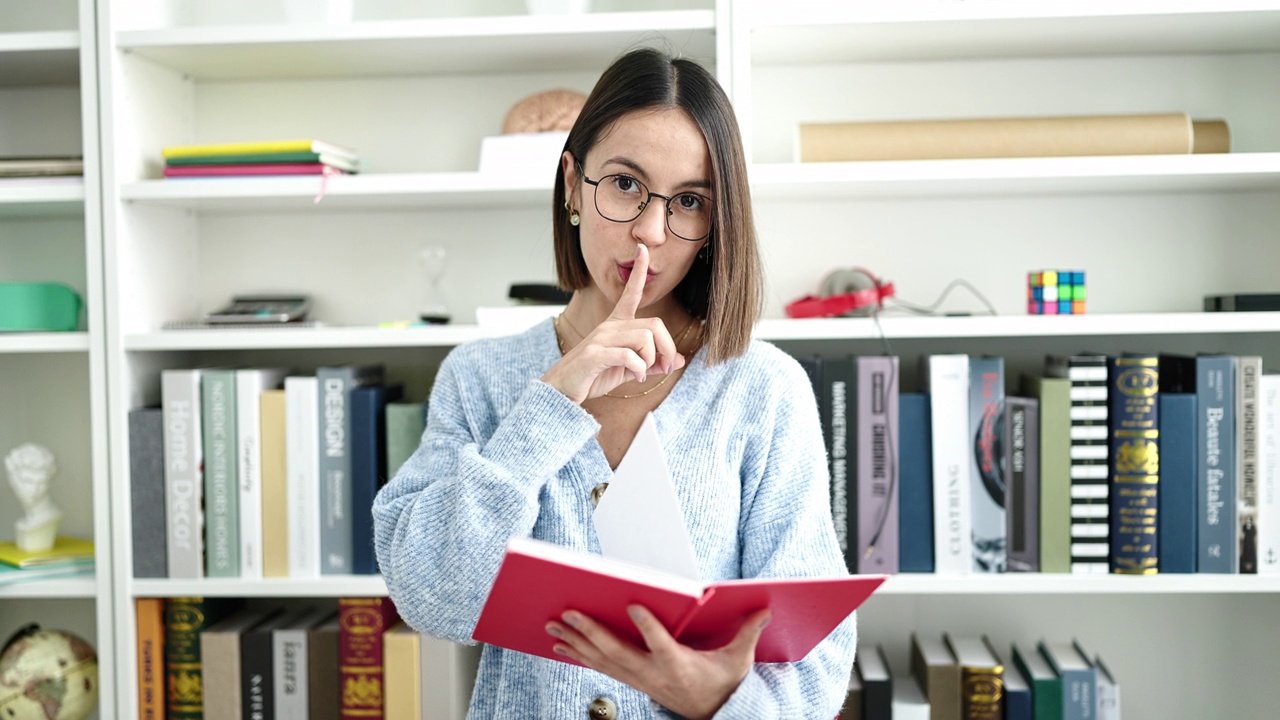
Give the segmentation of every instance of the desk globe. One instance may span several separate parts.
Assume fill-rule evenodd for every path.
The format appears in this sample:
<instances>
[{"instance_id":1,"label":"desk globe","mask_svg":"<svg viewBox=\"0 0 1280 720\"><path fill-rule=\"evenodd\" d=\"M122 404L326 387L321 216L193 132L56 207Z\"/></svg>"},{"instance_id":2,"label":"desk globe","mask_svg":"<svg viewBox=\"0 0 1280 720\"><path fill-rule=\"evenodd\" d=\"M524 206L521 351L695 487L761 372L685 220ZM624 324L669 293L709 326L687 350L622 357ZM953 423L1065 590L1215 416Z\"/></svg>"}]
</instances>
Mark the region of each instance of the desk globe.
<instances>
[{"instance_id":1,"label":"desk globe","mask_svg":"<svg viewBox=\"0 0 1280 720\"><path fill-rule=\"evenodd\" d=\"M96 653L89 644L74 634L56 630L44 630L32 623L22 628L7 642L0 654L0 718L7 720L84 720L94 712L98 700L98 667Z\"/></svg>"}]
</instances>

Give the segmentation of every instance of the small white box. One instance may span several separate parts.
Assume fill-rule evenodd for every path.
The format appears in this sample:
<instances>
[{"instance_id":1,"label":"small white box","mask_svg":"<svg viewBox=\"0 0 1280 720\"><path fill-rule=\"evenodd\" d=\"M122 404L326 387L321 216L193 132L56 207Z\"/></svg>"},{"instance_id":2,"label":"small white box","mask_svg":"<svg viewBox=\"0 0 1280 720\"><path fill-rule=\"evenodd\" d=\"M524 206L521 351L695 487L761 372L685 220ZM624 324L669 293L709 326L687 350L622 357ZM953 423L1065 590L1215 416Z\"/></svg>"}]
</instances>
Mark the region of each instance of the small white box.
<instances>
[{"instance_id":1,"label":"small white box","mask_svg":"<svg viewBox=\"0 0 1280 720\"><path fill-rule=\"evenodd\" d=\"M565 309L566 305L543 305L532 304L528 305L494 306L480 306L475 309L477 325L484 328L499 328L514 331L526 329L548 318L554 317Z\"/></svg>"},{"instance_id":2,"label":"small white box","mask_svg":"<svg viewBox=\"0 0 1280 720\"><path fill-rule=\"evenodd\" d=\"M569 132L561 132L520 133L483 137L481 145L479 167L479 173L503 173L540 176L544 176L549 180L553 179Z\"/></svg>"}]
</instances>

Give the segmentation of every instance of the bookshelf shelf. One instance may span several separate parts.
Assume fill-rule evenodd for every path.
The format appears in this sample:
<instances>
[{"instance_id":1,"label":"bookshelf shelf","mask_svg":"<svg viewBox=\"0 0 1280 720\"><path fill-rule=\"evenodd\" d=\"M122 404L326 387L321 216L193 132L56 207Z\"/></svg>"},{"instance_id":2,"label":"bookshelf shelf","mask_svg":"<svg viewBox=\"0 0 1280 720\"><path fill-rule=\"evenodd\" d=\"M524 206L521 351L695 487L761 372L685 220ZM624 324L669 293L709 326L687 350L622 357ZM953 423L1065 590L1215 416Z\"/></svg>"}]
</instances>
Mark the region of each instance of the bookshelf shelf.
<instances>
[{"instance_id":1,"label":"bookshelf shelf","mask_svg":"<svg viewBox=\"0 0 1280 720\"><path fill-rule=\"evenodd\" d=\"M877 593L899 595L972 595L1047 594L1052 595L1075 594L1116 594L1139 595L1164 594L1280 594L1280 576L1190 574L1186 575L1166 574L1151 576L1090 575L1031 573L1006 573L997 575L944 576L923 574L902 574L891 576Z\"/></svg>"},{"instance_id":2,"label":"bookshelf shelf","mask_svg":"<svg viewBox=\"0 0 1280 720\"><path fill-rule=\"evenodd\" d=\"M336 176L326 178L304 177L152 180L128 184L121 188L121 198L134 203L185 208L198 211L290 211L297 212L404 207L408 208L547 205L552 195L551 179L463 172L451 173L395 173Z\"/></svg>"},{"instance_id":3,"label":"bookshelf shelf","mask_svg":"<svg viewBox=\"0 0 1280 720\"><path fill-rule=\"evenodd\" d=\"M763 199L804 200L841 198L954 197L993 195L1029 195L1216 192L1270 190L1280 188L1280 152L1209 155L1193 155L935 160L847 163L769 163L753 165L751 175L756 197Z\"/></svg>"},{"instance_id":4,"label":"bookshelf shelf","mask_svg":"<svg viewBox=\"0 0 1280 720\"><path fill-rule=\"evenodd\" d=\"M0 333L0 354L35 353L67 353L88 352L90 345L88 332L51 332L49 333Z\"/></svg>"},{"instance_id":5,"label":"bookshelf shelf","mask_svg":"<svg viewBox=\"0 0 1280 720\"><path fill-rule=\"evenodd\" d=\"M98 592L97 582L91 577L84 578L76 577L0 585L0 600L9 599L94 599Z\"/></svg>"},{"instance_id":6,"label":"bookshelf shelf","mask_svg":"<svg viewBox=\"0 0 1280 720\"><path fill-rule=\"evenodd\" d=\"M714 14L710 9L655 12L598 13L578 15L475 17L397 21L365 21L342 26L283 25L200 27L122 31L117 36L118 47L201 80L217 80L292 77L345 77L481 73L517 69L523 72L594 70L608 64L620 48L656 33L682 38L683 53L708 59L714 55Z\"/></svg>"},{"instance_id":7,"label":"bookshelf shelf","mask_svg":"<svg viewBox=\"0 0 1280 720\"><path fill-rule=\"evenodd\" d=\"M85 195L82 178L52 178L48 179L0 179L0 218L40 216L68 216L83 215Z\"/></svg>"},{"instance_id":8,"label":"bookshelf shelf","mask_svg":"<svg viewBox=\"0 0 1280 720\"><path fill-rule=\"evenodd\" d=\"M0 32L0 87L18 87L77 83L79 75L79 54L80 42L79 33L75 31L45 31L41 32Z\"/></svg>"},{"instance_id":9,"label":"bookshelf shelf","mask_svg":"<svg viewBox=\"0 0 1280 720\"><path fill-rule=\"evenodd\" d=\"M387 595L386 583L381 576L324 576L318 579L281 579L251 580L229 579L225 580L207 579L187 581L177 580L132 580L132 597L170 597L193 596L220 597L378 597Z\"/></svg>"},{"instance_id":10,"label":"bookshelf shelf","mask_svg":"<svg viewBox=\"0 0 1280 720\"><path fill-rule=\"evenodd\" d=\"M1228 0L1224 2L1117 3L1103 1L1022 3L1006 0L983 3L903 3L887 2L799 5L756 1L751 31L752 59L758 65L846 62L910 61L949 59L1208 53L1266 51L1280 49L1280 12L1273 3L1254 0Z\"/></svg>"}]
</instances>

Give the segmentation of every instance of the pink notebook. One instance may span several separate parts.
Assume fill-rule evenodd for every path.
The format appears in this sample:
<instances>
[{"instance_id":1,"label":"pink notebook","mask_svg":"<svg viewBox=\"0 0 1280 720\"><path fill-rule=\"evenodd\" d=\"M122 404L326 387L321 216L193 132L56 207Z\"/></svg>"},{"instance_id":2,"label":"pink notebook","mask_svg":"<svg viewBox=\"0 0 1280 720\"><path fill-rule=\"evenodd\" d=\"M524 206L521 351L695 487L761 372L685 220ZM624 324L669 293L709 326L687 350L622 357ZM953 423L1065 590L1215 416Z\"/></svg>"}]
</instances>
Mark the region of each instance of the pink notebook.
<instances>
[{"instance_id":1,"label":"pink notebook","mask_svg":"<svg viewBox=\"0 0 1280 720\"><path fill-rule=\"evenodd\" d=\"M276 163L262 164L249 164L204 165L182 166L165 166L164 177L252 176L271 175L319 175L348 174L341 170L322 163Z\"/></svg>"}]
</instances>

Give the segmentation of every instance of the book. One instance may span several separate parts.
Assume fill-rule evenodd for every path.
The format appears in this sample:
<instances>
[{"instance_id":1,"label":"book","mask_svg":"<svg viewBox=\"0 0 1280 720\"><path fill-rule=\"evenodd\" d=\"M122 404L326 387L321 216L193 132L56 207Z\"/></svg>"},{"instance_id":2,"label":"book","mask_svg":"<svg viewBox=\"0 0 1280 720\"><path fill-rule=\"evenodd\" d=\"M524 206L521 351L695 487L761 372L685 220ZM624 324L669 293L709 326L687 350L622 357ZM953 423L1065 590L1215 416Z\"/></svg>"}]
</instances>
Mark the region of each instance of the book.
<instances>
[{"instance_id":1,"label":"book","mask_svg":"<svg viewBox=\"0 0 1280 720\"><path fill-rule=\"evenodd\" d=\"M910 661L912 672L920 683L929 704L931 720L961 720L961 689L960 668L951 650L940 638L924 637L912 632L911 638Z\"/></svg>"},{"instance_id":2,"label":"book","mask_svg":"<svg viewBox=\"0 0 1280 720\"><path fill-rule=\"evenodd\" d=\"M466 720L480 660L482 645L464 645L429 635L421 635L420 681L425 717L434 720Z\"/></svg>"},{"instance_id":3,"label":"book","mask_svg":"<svg viewBox=\"0 0 1280 720\"><path fill-rule=\"evenodd\" d=\"M1157 355L1128 353L1109 359L1109 393L1111 486L1110 517L1110 570L1122 574L1154 574L1159 572L1158 537L1158 518L1161 462L1159 456L1159 360Z\"/></svg>"},{"instance_id":4,"label":"book","mask_svg":"<svg viewBox=\"0 0 1280 720\"><path fill-rule=\"evenodd\" d=\"M1158 498L1159 508L1157 515L1157 547L1160 573L1195 573L1198 552L1196 536L1197 520L1197 469L1198 459L1197 432L1197 399L1194 392L1167 392L1162 388L1158 406L1160 430L1159 447L1161 472ZM1166 384L1162 372L1162 386Z\"/></svg>"},{"instance_id":5,"label":"book","mask_svg":"<svg viewBox=\"0 0 1280 720\"><path fill-rule=\"evenodd\" d=\"M260 413L260 452L261 506L264 519L261 536L263 576L269 578L289 577L289 538L287 488L286 425L286 398L284 389L276 388L262 391L258 398Z\"/></svg>"},{"instance_id":6,"label":"book","mask_svg":"<svg viewBox=\"0 0 1280 720\"><path fill-rule=\"evenodd\" d=\"M313 629L334 614L331 610L323 608L307 609L272 631L272 651L274 708L276 720L309 720L309 637Z\"/></svg>"},{"instance_id":7,"label":"book","mask_svg":"<svg viewBox=\"0 0 1280 720\"><path fill-rule=\"evenodd\" d=\"M242 503L238 475L238 454L236 370L211 367L200 374L201 402L201 427L203 467L205 575L212 578L234 578L242 575L241 528L245 524L241 514Z\"/></svg>"},{"instance_id":8,"label":"book","mask_svg":"<svg viewBox=\"0 0 1280 720\"><path fill-rule=\"evenodd\" d=\"M166 159L166 165L175 167L186 166L263 164L294 164L301 163L312 164L319 163L349 172L357 172L360 168L360 162L354 158L328 153L300 151L296 152L273 152L170 157Z\"/></svg>"},{"instance_id":9,"label":"book","mask_svg":"<svg viewBox=\"0 0 1280 720\"><path fill-rule=\"evenodd\" d=\"M934 547L935 572L942 574L965 574L973 572L972 490L970 476L969 388L970 378L968 356L963 354L926 356L924 363L927 370L922 378L931 403L931 450L933 465Z\"/></svg>"},{"instance_id":10,"label":"book","mask_svg":"<svg viewBox=\"0 0 1280 720\"><path fill-rule=\"evenodd\" d=\"M24 569L4 563L0 563L0 586L44 580L70 578L74 577L93 578L95 566L93 559L80 561L31 567Z\"/></svg>"},{"instance_id":11,"label":"book","mask_svg":"<svg viewBox=\"0 0 1280 720\"><path fill-rule=\"evenodd\" d=\"M1071 418L1070 379L1023 375L1023 391L1039 400L1040 420L1039 448L1040 498L1040 572L1070 573Z\"/></svg>"},{"instance_id":12,"label":"book","mask_svg":"<svg viewBox=\"0 0 1280 720\"><path fill-rule=\"evenodd\" d=\"M1100 354L1083 353L1075 355L1046 357L1045 374L1052 377L1067 378L1070 382L1070 571L1074 573L1109 573L1110 529L1110 498L1109 403L1107 357Z\"/></svg>"},{"instance_id":13,"label":"book","mask_svg":"<svg viewBox=\"0 0 1280 720\"><path fill-rule=\"evenodd\" d=\"M277 630L288 627L310 612L310 607L289 612L282 610L274 612L265 619L242 633L240 643L240 678L242 715L247 720L258 718L279 718L276 708L274 635Z\"/></svg>"},{"instance_id":14,"label":"book","mask_svg":"<svg viewBox=\"0 0 1280 720\"><path fill-rule=\"evenodd\" d=\"M266 576L264 568L264 535L272 528L278 529L284 527L282 523L264 524L263 455L266 449L263 440L261 393L281 386L287 371L283 368L256 367L234 370L236 454L238 491L238 499L240 576L246 579L260 579ZM283 517L278 514L265 517Z\"/></svg>"},{"instance_id":15,"label":"book","mask_svg":"<svg viewBox=\"0 0 1280 720\"><path fill-rule=\"evenodd\" d=\"M1273 575L1280 574L1280 375L1265 374L1259 378L1259 423L1261 442L1259 450L1258 509L1258 574Z\"/></svg>"},{"instance_id":16,"label":"book","mask_svg":"<svg viewBox=\"0 0 1280 720\"><path fill-rule=\"evenodd\" d=\"M247 164L176 166L165 167L163 177L171 178L242 176L281 176L310 175L333 175L350 174L346 171L323 163L251 163Z\"/></svg>"},{"instance_id":17,"label":"book","mask_svg":"<svg viewBox=\"0 0 1280 720\"><path fill-rule=\"evenodd\" d=\"M913 675L908 672L891 669L892 689L893 693L892 708L892 720L930 720L930 706L918 681Z\"/></svg>"},{"instance_id":18,"label":"book","mask_svg":"<svg viewBox=\"0 0 1280 720\"><path fill-rule=\"evenodd\" d=\"M334 155L351 160L355 160L357 156L354 150L323 141L312 139L286 139L277 140L169 146L162 148L162 155L166 160L184 158L223 156L268 153L293 153L302 152Z\"/></svg>"},{"instance_id":19,"label":"book","mask_svg":"<svg viewBox=\"0 0 1280 720\"><path fill-rule=\"evenodd\" d=\"M1190 154L1195 147L1192 120L1186 113L1159 113L1151 114L946 119L818 123L801 123L799 129L799 162L812 162L983 158Z\"/></svg>"},{"instance_id":20,"label":"book","mask_svg":"<svg viewBox=\"0 0 1280 720\"><path fill-rule=\"evenodd\" d=\"M422 688L420 683L421 671L421 635L403 622L399 622L384 635L384 656L383 663L385 679L383 688L385 720L420 720L424 717Z\"/></svg>"},{"instance_id":21,"label":"book","mask_svg":"<svg viewBox=\"0 0 1280 720\"><path fill-rule=\"evenodd\" d=\"M200 376L200 369L166 369L161 372L161 394L164 424L165 455L165 506L168 577L174 579L200 579L204 574L203 519L203 467Z\"/></svg>"},{"instance_id":22,"label":"book","mask_svg":"<svg viewBox=\"0 0 1280 720\"><path fill-rule=\"evenodd\" d=\"M377 574L379 570L375 554L372 508L376 494L388 479L385 461L386 431L385 409L388 402L397 401L403 396L404 388L402 384L389 385L370 385L353 388L350 395L351 429L350 445L352 493L352 573L357 574Z\"/></svg>"},{"instance_id":23,"label":"book","mask_svg":"<svg viewBox=\"0 0 1280 720\"><path fill-rule=\"evenodd\" d=\"M899 524L899 572L932 573L934 569L934 509L932 491L932 465L929 397L922 393L901 393L899 399L899 469L900 483Z\"/></svg>"},{"instance_id":24,"label":"book","mask_svg":"<svg viewBox=\"0 0 1280 720\"><path fill-rule=\"evenodd\" d=\"M857 510L854 498L850 491L850 434L855 416L853 405L858 371L853 357L823 358L821 363L823 396L820 406L824 414L822 419L827 443L827 457L829 474L831 510L838 544L850 573L856 573Z\"/></svg>"},{"instance_id":25,"label":"book","mask_svg":"<svg viewBox=\"0 0 1280 720\"><path fill-rule=\"evenodd\" d=\"M1037 651L1024 651L1022 647L1015 643L1011 648L1013 663L1020 671L1031 689L1032 697L1032 707L1034 720L1063 720L1064 705L1062 691L1062 680L1048 663L1044 656Z\"/></svg>"},{"instance_id":26,"label":"book","mask_svg":"<svg viewBox=\"0 0 1280 720\"><path fill-rule=\"evenodd\" d=\"M163 422L162 409L156 408L136 408L129 412L130 522L132 546L133 578L165 578L167 574L166 533L164 514L155 512L155 508L165 508L165 490L163 444Z\"/></svg>"},{"instance_id":27,"label":"book","mask_svg":"<svg viewBox=\"0 0 1280 720\"><path fill-rule=\"evenodd\" d=\"M319 470L319 436L315 429L319 426L317 379L313 376L289 376L284 381L286 397L286 468L288 475L286 486L289 562L288 575L292 578L318 578L321 574L321 494Z\"/></svg>"},{"instance_id":28,"label":"book","mask_svg":"<svg viewBox=\"0 0 1280 720\"><path fill-rule=\"evenodd\" d=\"M202 720L205 712L205 682L201 648L201 635L204 630L221 620L236 608L235 602L215 598L193 597L175 597L166 599L164 609L164 685L166 689L166 717L170 720Z\"/></svg>"},{"instance_id":29,"label":"book","mask_svg":"<svg viewBox=\"0 0 1280 720\"><path fill-rule=\"evenodd\" d=\"M1114 676L1099 656L1095 656L1093 664L1097 677L1097 688L1096 692L1098 712L1097 716L1098 720L1120 720L1120 687Z\"/></svg>"},{"instance_id":30,"label":"book","mask_svg":"<svg viewBox=\"0 0 1280 720\"><path fill-rule=\"evenodd\" d=\"M1016 664L1003 663L1004 672L1003 677L1003 692L1004 720L1033 720L1033 698L1030 682Z\"/></svg>"},{"instance_id":31,"label":"book","mask_svg":"<svg viewBox=\"0 0 1280 720\"><path fill-rule=\"evenodd\" d=\"M883 649L879 644L859 650L856 655L855 672L859 679L862 689L863 720L890 720L893 716L893 681Z\"/></svg>"},{"instance_id":32,"label":"book","mask_svg":"<svg viewBox=\"0 0 1280 720\"><path fill-rule=\"evenodd\" d=\"M349 720L372 717L381 718L384 710L384 635L399 619L390 597L359 598L339 597L339 681L341 689L341 717Z\"/></svg>"},{"instance_id":33,"label":"book","mask_svg":"<svg viewBox=\"0 0 1280 720\"><path fill-rule=\"evenodd\" d=\"M1236 445L1236 521L1237 535L1235 552L1238 558L1238 572L1242 574L1258 574L1257 536L1258 482L1259 466L1258 462L1260 441L1258 417L1258 384L1262 371L1262 357L1254 355L1243 355L1238 358L1238 368L1236 388L1236 420L1237 434Z\"/></svg>"},{"instance_id":34,"label":"book","mask_svg":"<svg viewBox=\"0 0 1280 720\"><path fill-rule=\"evenodd\" d=\"M253 716L245 712L250 706L251 688L245 685L244 663L247 655L242 647L252 628L282 613L279 607L241 609L202 630L199 634L199 652L203 668L202 672L204 700L203 713L204 720L248 720ZM260 685L257 689L259 706L262 701ZM267 659L269 663L271 656L268 648ZM269 717L261 714L257 717Z\"/></svg>"},{"instance_id":35,"label":"book","mask_svg":"<svg viewBox=\"0 0 1280 720\"><path fill-rule=\"evenodd\" d=\"M1005 427L1003 436L1005 440L1007 567L1010 572L1040 572L1040 522L1039 459L1039 401L1034 398L1010 396L1006 398L1004 415Z\"/></svg>"},{"instance_id":36,"label":"book","mask_svg":"<svg viewBox=\"0 0 1280 720\"><path fill-rule=\"evenodd\" d=\"M82 566L94 560L94 545L92 541L72 536L57 535L50 550L28 551L20 549L14 541L0 542L0 563L25 570L74 565Z\"/></svg>"},{"instance_id":37,"label":"book","mask_svg":"<svg viewBox=\"0 0 1280 720\"><path fill-rule=\"evenodd\" d=\"M1005 507L1006 481L1001 449L1007 441L1004 437L1004 360L998 357L974 357L969 360L970 378L968 404L969 421L970 491L973 570L977 572L1006 572L1007 566L1006 511Z\"/></svg>"},{"instance_id":38,"label":"book","mask_svg":"<svg viewBox=\"0 0 1280 720\"><path fill-rule=\"evenodd\" d=\"M164 652L164 598L139 598L135 600L137 697L139 720L165 720Z\"/></svg>"},{"instance_id":39,"label":"book","mask_svg":"<svg viewBox=\"0 0 1280 720\"><path fill-rule=\"evenodd\" d=\"M621 638L634 643L644 643L625 609L632 603L647 607L678 641L696 649L717 648L732 640L745 616L768 606L773 615L756 648L756 662L788 662L800 660L881 585L886 576L755 578L704 583L646 567L578 551L531 538L514 538L509 544L472 636L477 641L572 664L573 660L553 652L556 640L545 632L545 623L574 608L608 627Z\"/></svg>"},{"instance_id":40,"label":"book","mask_svg":"<svg viewBox=\"0 0 1280 720\"><path fill-rule=\"evenodd\" d=\"M1003 684L1004 668L998 656L985 637L967 636L953 636L947 633L943 638L955 657L960 670L960 693L961 717L965 720L1004 720L1004 688Z\"/></svg>"},{"instance_id":41,"label":"book","mask_svg":"<svg viewBox=\"0 0 1280 720\"><path fill-rule=\"evenodd\" d=\"M398 401L387 403L384 411L386 427L386 453L385 465L388 479L393 478L402 466L419 448L425 428L427 406L425 402Z\"/></svg>"},{"instance_id":42,"label":"book","mask_svg":"<svg viewBox=\"0 0 1280 720\"><path fill-rule=\"evenodd\" d=\"M1096 682L1096 672L1084 651L1076 641L1041 641L1037 647L1051 669L1062 681L1063 712L1063 720L1095 720L1097 711Z\"/></svg>"},{"instance_id":43,"label":"book","mask_svg":"<svg viewBox=\"0 0 1280 720\"><path fill-rule=\"evenodd\" d=\"M1197 571L1201 573L1236 573L1238 569L1236 534L1236 455L1235 451L1236 433L1235 388L1236 358L1228 355L1203 355L1195 357L1198 420L1197 525Z\"/></svg>"},{"instance_id":44,"label":"book","mask_svg":"<svg viewBox=\"0 0 1280 720\"><path fill-rule=\"evenodd\" d=\"M383 365L373 364L361 366L331 366L318 368L316 372L318 399L317 452L321 494L320 551L322 574L351 574L353 558L352 487L350 392L355 387L382 383Z\"/></svg>"},{"instance_id":45,"label":"book","mask_svg":"<svg viewBox=\"0 0 1280 720\"><path fill-rule=\"evenodd\" d=\"M334 681L340 678L339 614L334 612L307 633L307 677L309 720L339 720L342 701L342 684Z\"/></svg>"},{"instance_id":46,"label":"book","mask_svg":"<svg viewBox=\"0 0 1280 720\"><path fill-rule=\"evenodd\" d=\"M858 513L850 529L856 528L856 535L851 534L849 539L856 572L891 574L899 572L899 516L900 512L899 445L895 435L899 425L899 358L888 356L861 356L856 359L857 382L854 403L856 408L854 466L854 502L849 514Z\"/></svg>"}]
</instances>

